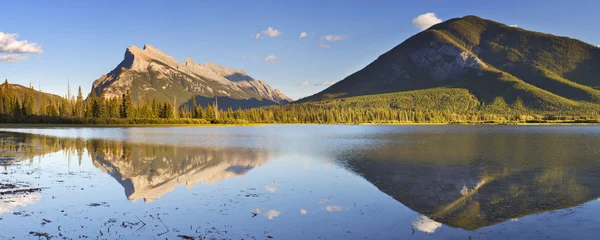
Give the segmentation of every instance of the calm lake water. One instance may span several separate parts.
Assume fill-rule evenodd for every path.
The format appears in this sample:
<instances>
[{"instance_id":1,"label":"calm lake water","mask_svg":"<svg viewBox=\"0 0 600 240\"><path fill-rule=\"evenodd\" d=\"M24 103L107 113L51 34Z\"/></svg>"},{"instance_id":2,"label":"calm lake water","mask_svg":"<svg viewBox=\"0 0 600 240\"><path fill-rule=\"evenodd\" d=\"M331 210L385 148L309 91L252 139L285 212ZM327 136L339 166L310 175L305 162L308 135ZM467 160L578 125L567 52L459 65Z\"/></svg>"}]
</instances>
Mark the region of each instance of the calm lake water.
<instances>
[{"instance_id":1,"label":"calm lake water","mask_svg":"<svg viewBox=\"0 0 600 240\"><path fill-rule=\"evenodd\" d=\"M600 126L358 126L270 125L257 127L88 128L0 129L0 239L47 238L154 239L492 239L593 239L600 233Z\"/></svg>"}]
</instances>

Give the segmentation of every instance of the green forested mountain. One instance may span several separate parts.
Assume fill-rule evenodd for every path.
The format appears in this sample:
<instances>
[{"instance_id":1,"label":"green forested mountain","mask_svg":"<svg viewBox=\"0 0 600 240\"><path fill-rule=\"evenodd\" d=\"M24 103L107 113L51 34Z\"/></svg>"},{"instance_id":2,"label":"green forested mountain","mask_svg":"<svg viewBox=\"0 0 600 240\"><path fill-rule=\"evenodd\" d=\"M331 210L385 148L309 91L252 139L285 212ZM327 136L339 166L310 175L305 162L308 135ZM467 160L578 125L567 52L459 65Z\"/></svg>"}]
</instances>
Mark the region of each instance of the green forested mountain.
<instances>
[{"instance_id":1,"label":"green forested mountain","mask_svg":"<svg viewBox=\"0 0 600 240\"><path fill-rule=\"evenodd\" d=\"M396 92L420 91L408 93L415 99L404 103L422 109L437 109L436 103L420 101L420 94L441 94L451 98L463 98L468 107L473 100L479 103L472 109L485 111L489 105L512 108L522 108L531 112L564 114L597 113L600 108L600 48L571 38L529 31L473 16L452 19L434 26L408 39L361 70L319 93L298 101L305 102ZM382 97L372 96L373 101L378 102ZM397 96L406 99L407 94ZM368 97L362 100L368 102Z\"/></svg>"}]
</instances>

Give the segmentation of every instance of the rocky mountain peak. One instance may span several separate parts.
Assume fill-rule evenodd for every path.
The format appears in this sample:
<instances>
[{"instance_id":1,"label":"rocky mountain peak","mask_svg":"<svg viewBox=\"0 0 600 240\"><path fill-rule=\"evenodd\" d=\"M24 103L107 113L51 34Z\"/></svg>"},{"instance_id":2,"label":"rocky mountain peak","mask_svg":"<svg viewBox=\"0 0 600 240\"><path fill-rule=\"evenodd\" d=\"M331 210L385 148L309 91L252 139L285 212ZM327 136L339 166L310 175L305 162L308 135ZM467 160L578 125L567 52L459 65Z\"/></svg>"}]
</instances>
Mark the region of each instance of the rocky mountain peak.
<instances>
[{"instance_id":1,"label":"rocky mountain peak","mask_svg":"<svg viewBox=\"0 0 600 240\"><path fill-rule=\"evenodd\" d=\"M197 63L193 60L191 58L187 57L184 61L184 63L182 63L186 66L191 65L198 65L198 63Z\"/></svg>"},{"instance_id":2,"label":"rocky mountain peak","mask_svg":"<svg viewBox=\"0 0 600 240\"><path fill-rule=\"evenodd\" d=\"M272 88L264 82L255 80L244 71L226 67L213 63L199 64L190 58L186 58L182 64L161 50L146 43L142 49L133 45L126 49L124 59L114 70L95 81L91 89L99 96L110 97L120 96L128 90L131 91L134 101L146 95L154 95L163 100L171 99L175 96L179 99L185 99L195 97L201 97L208 101L216 96L235 99L232 107L249 107L290 102L289 98L277 90ZM240 102L252 100L252 104L244 104Z\"/></svg>"}]
</instances>

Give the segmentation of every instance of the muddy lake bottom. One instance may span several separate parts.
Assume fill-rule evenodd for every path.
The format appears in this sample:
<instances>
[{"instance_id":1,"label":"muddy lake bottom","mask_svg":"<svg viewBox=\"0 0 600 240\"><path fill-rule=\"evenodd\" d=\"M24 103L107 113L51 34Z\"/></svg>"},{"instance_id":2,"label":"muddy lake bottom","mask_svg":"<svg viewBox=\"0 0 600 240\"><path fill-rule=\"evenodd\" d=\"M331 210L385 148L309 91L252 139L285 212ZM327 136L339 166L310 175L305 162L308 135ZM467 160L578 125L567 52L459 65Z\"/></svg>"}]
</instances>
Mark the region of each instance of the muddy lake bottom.
<instances>
[{"instance_id":1,"label":"muddy lake bottom","mask_svg":"<svg viewBox=\"0 0 600 240\"><path fill-rule=\"evenodd\" d=\"M600 134L599 126L365 126L275 125L264 126L208 128L186 127L168 128L38 128L0 129L0 239L594 239L598 233L600 222Z\"/></svg>"}]
</instances>

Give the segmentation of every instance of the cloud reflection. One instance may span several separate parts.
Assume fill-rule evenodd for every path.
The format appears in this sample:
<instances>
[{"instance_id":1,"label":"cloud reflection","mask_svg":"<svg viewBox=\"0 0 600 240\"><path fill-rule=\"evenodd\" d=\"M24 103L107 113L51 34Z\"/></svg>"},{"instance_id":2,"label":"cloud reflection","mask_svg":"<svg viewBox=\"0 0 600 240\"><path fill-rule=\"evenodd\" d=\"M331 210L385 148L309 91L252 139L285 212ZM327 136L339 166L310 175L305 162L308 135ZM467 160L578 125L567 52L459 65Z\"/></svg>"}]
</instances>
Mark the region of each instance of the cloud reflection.
<instances>
[{"instance_id":1,"label":"cloud reflection","mask_svg":"<svg viewBox=\"0 0 600 240\"><path fill-rule=\"evenodd\" d=\"M278 217L283 214L282 213L276 210L269 210L268 212L263 215L267 217L267 218L271 220L276 217Z\"/></svg>"},{"instance_id":2,"label":"cloud reflection","mask_svg":"<svg viewBox=\"0 0 600 240\"><path fill-rule=\"evenodd\" d=\"M273 209L269 210L266 212L263 211L263 209L257 208L255 208L253 212L253 213L260 214L264 212L263 216L265 216L269 219L271 220L282 215L283 214L279 211Z\"/></svg>"},{"instance_id":3,"label":"cloud reflection","mask_svg":"<svg viewBox=\"0 0 600 240\"><path fill-rule=\"evenodd\" d=\"M338 205L329 205L325 207L325 211L326 210L329 212L335 212L344 211L347 209L343 207Z\"/></svg>"},{"instance_id":4,"label":"cloud reflection","mask_svg":"<svg viewBox=\"0 0 600 240\"><path fill-rule=\"evenodd\" d=\"M16 208L20 207L24 207L28 205L34 204L41 200L42 196L41 193L30 193L32 194L22 195L8 195L3 196L2 202L0 204L0 214L5 213L9 213L13 212Z\"/></svg>"},{"instance_id":5,"label":"cloud reflection","mask_svg":"<svg viewBox=\"0 0 600 240\"><path fill-rule=\"evenodd\" d=\"M426 216L422 215L419 218L412 222L413 226L413 227L422 232L429 233L433 233L439 228L443 225L442 224L431 219Z\"/></svg>"},{"instance_id":6,"label":"cloud reflection","mask_svg":"<svg viewBox=\"0 0 600 240\"><path fill-rule=\"evenodd\" d=\"M273 182L271 185L266 185L265 188L267 191L272 192L272 193L277 191L280 184L274 181Z\"/></svg>"}]
</instances>

